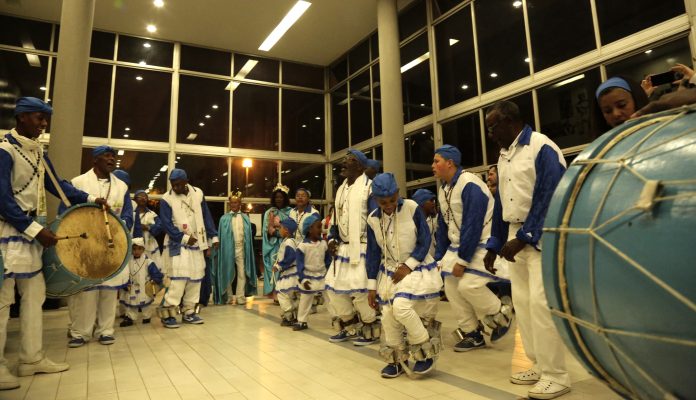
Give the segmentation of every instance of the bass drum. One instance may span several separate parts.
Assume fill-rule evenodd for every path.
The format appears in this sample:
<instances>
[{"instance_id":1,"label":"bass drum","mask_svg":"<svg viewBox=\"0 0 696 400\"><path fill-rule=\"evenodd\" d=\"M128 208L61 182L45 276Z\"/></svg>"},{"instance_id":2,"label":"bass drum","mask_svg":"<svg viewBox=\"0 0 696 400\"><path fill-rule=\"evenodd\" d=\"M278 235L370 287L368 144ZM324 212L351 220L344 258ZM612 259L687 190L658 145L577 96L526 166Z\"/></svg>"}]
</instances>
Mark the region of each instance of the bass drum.
<instances>
[{"instance_id":1,"label":"bass drum","mask_svg":"<svg viewBox=\"0 0 696 400\"><path fill-rule=\"evenodd\" d=\"M572 163L558 185L547 213L543 249L543 276L548 303L558 329L565 342L590 372L606 382L623 397L644 399L695 398L696 388L693 369L696 359L696 205L696 108L683 108L624 123L591 143Z\"/></svg>"},{"instance_id":2,"label":"bass drum","mask_svg":"<svg viewBox=\"0 0 696 400\"><path fill-rule=\"evenodd\" d=\"M109 226L105 225L102 209L99 205L88 203L76 205L68 209L50 225L50 229L59 237L86 234L86 239L80 238L60 240L56 246L48 248L43 254L43 271L46 283L46 292L48 297L63 297L75 294L87 288L101 283L117 275L126 267L131 256L131 238L125 223L112 212L108 211ZM111 229L114 247L109 247L106 229Z\"/></svg>"}]
</instances>

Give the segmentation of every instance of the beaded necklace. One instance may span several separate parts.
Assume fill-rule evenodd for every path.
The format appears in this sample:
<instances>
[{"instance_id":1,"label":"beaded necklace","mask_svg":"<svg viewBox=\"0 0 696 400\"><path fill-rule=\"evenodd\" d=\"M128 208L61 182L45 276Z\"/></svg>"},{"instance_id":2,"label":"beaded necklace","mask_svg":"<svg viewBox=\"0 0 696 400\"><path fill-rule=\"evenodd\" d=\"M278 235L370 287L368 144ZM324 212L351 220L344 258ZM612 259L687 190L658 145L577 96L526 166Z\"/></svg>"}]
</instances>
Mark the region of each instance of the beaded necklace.
<instances>
[{"instance_id":1,"label":"beaded necklace","mask_svg":"<svg viewBox=\"0 0 696 400\"><path fill-rule=\"evenodd\" d=\"M20 188L16 190L13 190L13 194L17 195L21 193L28 188L28 187L34 180L39 174L39 166L41 155L41 151L37 152L36 159L35 163L30 160L28 156L24 154L20 147L15 144L10 142L13 147L20 156L31 166L33 171L32 175L26 183Z\"/></svg>"}]
</instances>

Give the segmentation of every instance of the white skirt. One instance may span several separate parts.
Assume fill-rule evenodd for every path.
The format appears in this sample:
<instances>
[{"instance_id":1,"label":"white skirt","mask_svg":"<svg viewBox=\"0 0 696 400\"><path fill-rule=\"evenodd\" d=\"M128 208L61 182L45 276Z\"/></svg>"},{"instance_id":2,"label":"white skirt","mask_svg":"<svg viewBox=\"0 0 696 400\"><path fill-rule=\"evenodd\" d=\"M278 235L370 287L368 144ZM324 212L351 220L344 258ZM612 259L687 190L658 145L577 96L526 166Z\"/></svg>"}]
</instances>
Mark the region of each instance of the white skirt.
<instances>
[{"instance_id":1,"label":"white skirt","mask_svg":"<svg viewBox=\"0 0 696 400\"><path fill-rule=\"evenodd\" d=\"M349 248L349 244L340 244L338 250L336 259L330 265L325 278L325 288L332 291L337 294L350 294L356 292L367 292L368 282L365 259L366 244L361 244L361 254L359 262L355 265L350 264Z\"/></svg>"},{"instance_id":2,"label":"white skirt","mask_svg":"<svg viewBox=\"0 0 696 400\"><path fill-rule=\"evenodd\" d=\"M440 272L437 267L437 263L428 255L426 259L398 283L394 284L392 278L397 265L381 265L378 280L377 295L379 304L387 304L392 302L399 297L415 301L418 300L428 300L440 297L440 292L443 286L443 281Z\"/></svg>"},{"instance_id":3,"label":"white skirt","mask_svg":"<svg viewBox=\"0 0 696 400\"><path fill-rule=\"evenodd\" d=\"M276 290L280 292L285 293L293 291L297 291L299 289L298 284L298 276L296 266L292 266L292 267L285 270L280 273L278 280L276 283Z\"/></svg>"},{"instance_id":4,"label":"white skirt","mask_svg":"<svg viewBox=\"0 0 696 400\"><path fill-rule=\"evenodd\" d=\"M307 271L305 269L305 277L306 281L311 285L309 290L305 290L303 282L299 282L299 289L300 293L309 294L314 294L319 293L323 291L325 287L325 277L326 271L315 272Z\"/></svg>"},{"instance_id":5,"label":"white skirt","mask_svg":"<svg viewBox=\"0 0 696 400\"><path fill-rule=\"evenodd\" d=\"M169 248L165 246L165 251L162 256L164 260L165 268L171 279L182 279L196 281L201 281L205 275L205 265L204 251L199 249L191 249L181 246L179 255L175 256L169 256Z\"/></svg>"},{"instance_id":6,"label":"white skirt","mask_svg":"<svg viewBox=\"0 0 696 400\"><path fill-rule=\"evenodd\" d=\"M507 268L498 271L495 275L486 270L484 264L483 260L487 252L486 249L479 247L474 254L471 261L465 270L464 274L470 274L479 276L484 278L488 278L491 281L509 281L509 276ZM452 270L459 257L456 248L450 246L441 261L442 271L442 276L451 275ZM498 260L494 266L498 269Z\"/></svg>"},{"instance_id":7,"label":"white skirt","mask_svg":"<svg viewBox=\"0 0 696 400\"><path fill-rule=\"evenodd\" d=\"M0 221L0 251L2 254L2 259L7 277L28 278L40 272L42 268L42 258L43 248L39 242L29 237L18 231L9 223L5 221Z\"/></svg>"}]
</instances>

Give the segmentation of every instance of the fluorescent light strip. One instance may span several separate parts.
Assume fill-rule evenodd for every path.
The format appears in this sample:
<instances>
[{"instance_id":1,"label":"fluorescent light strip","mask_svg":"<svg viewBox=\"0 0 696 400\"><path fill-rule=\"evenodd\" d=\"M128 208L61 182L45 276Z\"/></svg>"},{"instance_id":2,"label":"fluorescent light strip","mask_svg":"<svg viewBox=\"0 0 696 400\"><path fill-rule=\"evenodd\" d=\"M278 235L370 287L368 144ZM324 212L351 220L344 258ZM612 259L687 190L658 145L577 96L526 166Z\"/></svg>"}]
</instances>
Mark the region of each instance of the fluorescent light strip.
<instances>
[{"instance_id":1,"label":"fluorescent light strip","mask_svg":"<svg viewBox=\"0 0 696 400\"><path fill-rule=\"evenodd\" d=\"M400 71L403 73L419 64L424 61L428 59L429 59L429 52L426 52L426 53L413 60L406 64L401 67Z\"/></svg>"},{"instance_id":2,"label":"fluorescent light strip","mask_svg":"<svg viewBox=\"0 0 696 400\"><path fill-rule=\"evenodd\" d=\"M269 51L282 37L289 29L304 13L311 5L309 1L299 0L293 7L264 41L258 49L262 51Z\"/></svg>"},{"instance_id":3,"label":"fluorescent light strip","mask_svg":"<svg viewBox=\"0 0 696 400\"><path fill-rule=\"evenodd\" d=\"M249 59L244 65L241 69L233 78L240 80L244 79L258 63L258 60ZM235 82L233 81L228 84L225 90L229 90L233 91L239 86L239 82Z\"/></svg>"},{"instance_id":4,"label":"fluorescent light strip","mask_svg":"<svg viewBox=\"0 0 696 400\"><path fill-rule=\"evenodd\" d=\"M584 74L582 74L567 79L559 82L551 86L551 88L557 88L576 81L585 78Z\"/></svg>"}]
</instances>

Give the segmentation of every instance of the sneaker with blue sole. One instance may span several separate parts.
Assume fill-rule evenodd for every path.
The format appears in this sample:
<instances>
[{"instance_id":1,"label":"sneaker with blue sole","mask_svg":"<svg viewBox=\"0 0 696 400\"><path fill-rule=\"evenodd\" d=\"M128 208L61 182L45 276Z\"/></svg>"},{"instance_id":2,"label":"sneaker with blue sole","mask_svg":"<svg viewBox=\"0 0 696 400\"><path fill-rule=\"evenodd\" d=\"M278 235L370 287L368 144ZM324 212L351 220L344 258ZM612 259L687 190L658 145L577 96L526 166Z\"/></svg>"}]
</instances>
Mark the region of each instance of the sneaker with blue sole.
<instances>
[{"instance_id":1,"label":"sneaker with blue sole","mask_svg":"<svg viewBox=\"0 0 696 400\"><path fill-rule=\"evenodd\" d=\"M414 364L413 371L414 373L423 375L426 374L431 371L434 367L434 359L430 358L422 361L418 361Z\"/></svg>"},{"instance_id":2,"label":"sneaker with blue sole","mask_svg":"<svg viewBox=\"0 0 696 400\"><path fill-rule=\"evenodd\" d=\"M99 337L99 343L103 345L110 345L114 343L115 343L115 339L113 336L109 335L103 335Z\"/></svg>"},{"instance_id":3,"label":"sneaker with blue sole","mask_svg":"<svg viewBox=\"0 0 696 400\"><path fill-rule=\"evenodd\" d=\"M190 324L203 324L204 322L202 318L198 315L194 313L186 315L185 314L182 318L182 322Z\"/></svg>"},{"instance_id":4,"label":"sneaker with blue sole","mask_svg":"<svg viewBox=\"0 0 696 400\"><path fill-rule=\"evenodd\" d=\"M476 330L465 334L463 339L453 347L455 352L464 352L486 347L486 344L483 336L479 330Z\"/></svg>"},{"instance_id":5,"label":"sneaker with blue sole","mask_svg":"<svg viewBox=\"0 0 696 400\"><path fill-rule=\"evenodd\" d=\"M355 337L355 335L351 335L345 330L341 330L338 334L331 336L329 339L330 342L335 343L343 342L351 339Z\"/></svg>"},{"instance_id":6,"label":"sneaker with blue sole","mask_svg":"<svg viewBox=\"0 0 696 400\"><path fill-rule=\"evenodd\" d=\"M177 321L176 318L172 317L162 318L162 323L165 328L173 329L181 327L180 326Z\"/></svg>"},{"instance_id":7,"label":"sneaker with blue sole","mask_svg":"<svg viewBox=\"0 0 696 400\"><path fill-rule=\"evenodd\" d=\"M73 338L69 341L68 346L68 347L73 348L75 348L83 346L86 342L83 338Z\"/></svg>"},{"instance_id":8,"label":"sneaker with blue sole","mask_svg":"<svg viewBox=\"0 0 696 400\"><path fill-rule=\"evenodd\" d=\"M400 364L389 364L381 370L381 377L384 378L389 379L396 378L401 375L405 372L403 368Z\"/></svg>"}]
</instances>

